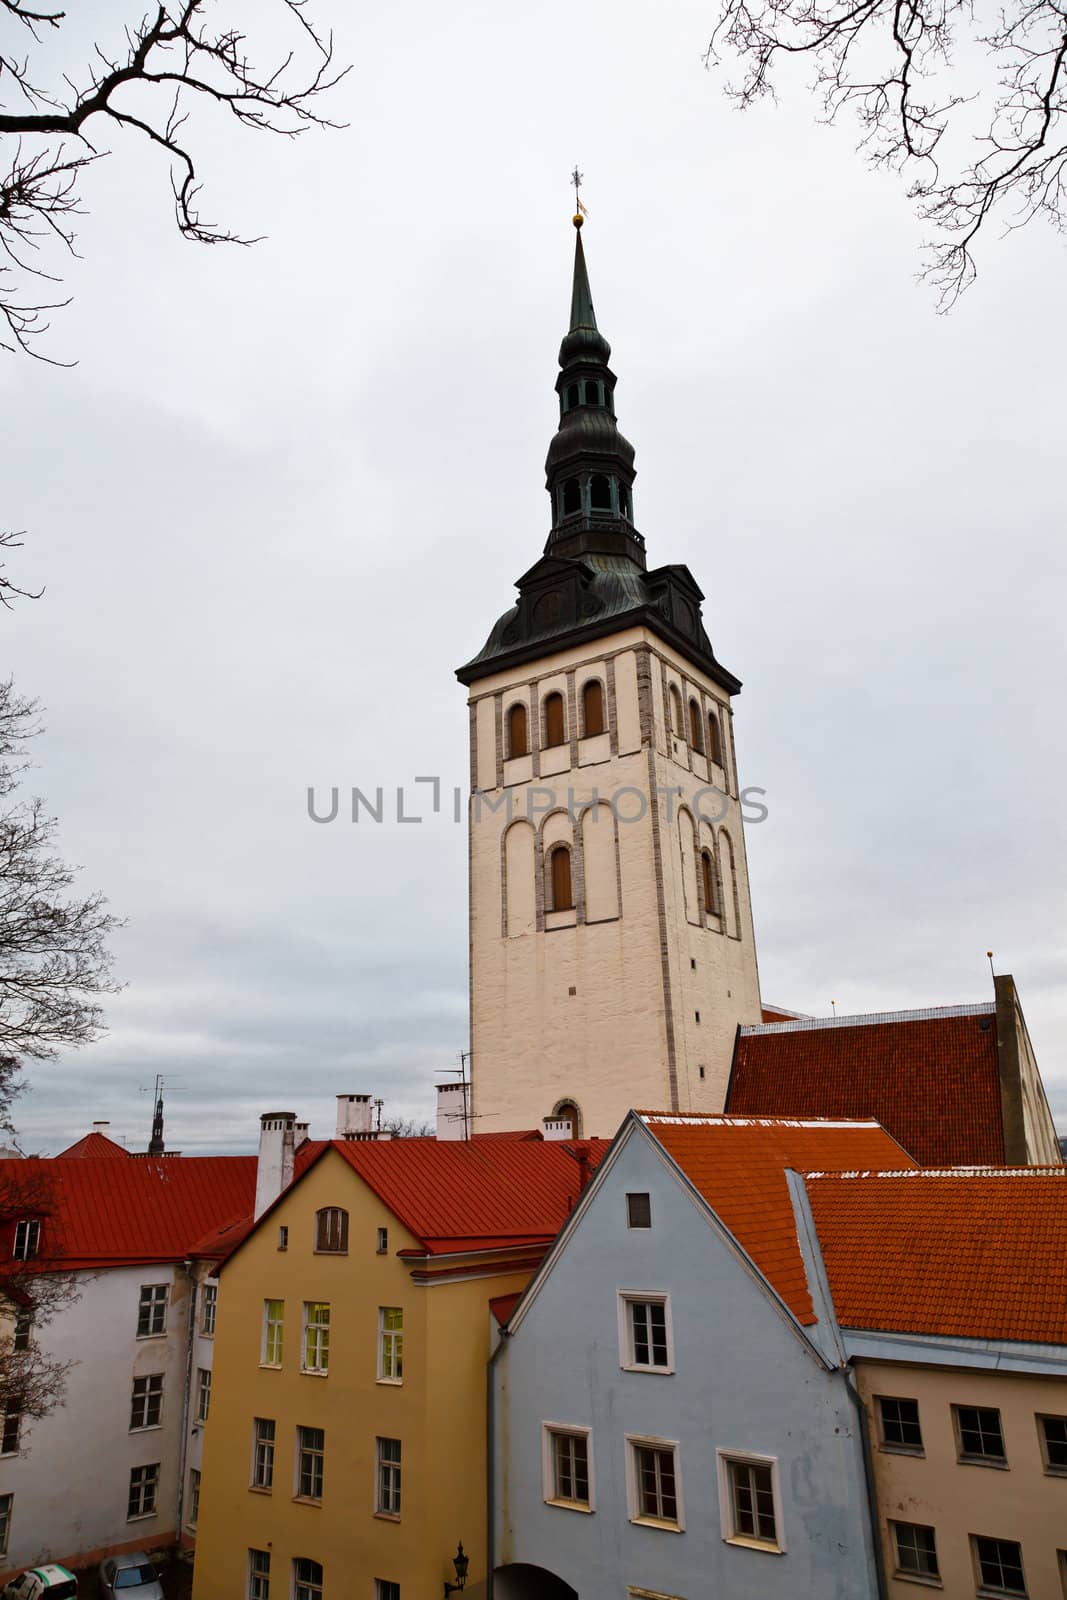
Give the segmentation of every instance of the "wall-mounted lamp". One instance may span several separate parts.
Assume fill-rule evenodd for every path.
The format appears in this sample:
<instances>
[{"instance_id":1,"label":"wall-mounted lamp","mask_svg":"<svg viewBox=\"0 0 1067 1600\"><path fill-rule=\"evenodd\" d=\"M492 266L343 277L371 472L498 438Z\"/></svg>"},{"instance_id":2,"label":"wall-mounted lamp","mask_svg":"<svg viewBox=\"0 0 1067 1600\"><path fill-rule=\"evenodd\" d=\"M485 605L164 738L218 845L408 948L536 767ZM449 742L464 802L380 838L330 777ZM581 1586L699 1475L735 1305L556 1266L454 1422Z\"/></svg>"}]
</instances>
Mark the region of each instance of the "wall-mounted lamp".
<instances>
[{"instance_id":1,"label":"wall-mounted lamp","mask_svg":"<svg viewBox=\"0 0 1067 1600\"><path fill-rule=\"evenodd\" d=\"M444 1584L444 1600L447 1600L452 1593L462 1591L465 1587L469 1565L469 1558L464 1552L461 1540L457 1548L457 1553L453 1560L453 1565L455 1570L456 1582L451 1584L446 1580Z\"/></svg>"}]
</instances>

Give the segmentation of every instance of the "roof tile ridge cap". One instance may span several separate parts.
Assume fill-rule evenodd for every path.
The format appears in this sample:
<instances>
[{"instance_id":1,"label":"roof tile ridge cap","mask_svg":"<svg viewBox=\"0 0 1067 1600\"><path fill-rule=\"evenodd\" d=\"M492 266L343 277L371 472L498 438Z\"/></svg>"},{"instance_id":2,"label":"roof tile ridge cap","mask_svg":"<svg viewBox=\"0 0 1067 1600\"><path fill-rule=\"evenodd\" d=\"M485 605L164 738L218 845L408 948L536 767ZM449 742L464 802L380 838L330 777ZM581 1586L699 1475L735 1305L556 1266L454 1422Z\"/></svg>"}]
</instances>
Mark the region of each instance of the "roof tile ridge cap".
<instances>
[{"instance_id":1,"label":"roof tile ridge cap","mask_svg":"<svg viewBox=\"0 0 1067 1600\"><path fill-rule=\"evenodd\" d=\"M995 1002L976 1002L956 1005L881 1012L861 1013L823 1017L806 1017L780 1023L741 1024L740 1031L742 1037L809 1031L819 1031L851 1026L878 1025L895 1022L944 1019L958 1017L995 1015Z\"/></svg>"}]
</instances>

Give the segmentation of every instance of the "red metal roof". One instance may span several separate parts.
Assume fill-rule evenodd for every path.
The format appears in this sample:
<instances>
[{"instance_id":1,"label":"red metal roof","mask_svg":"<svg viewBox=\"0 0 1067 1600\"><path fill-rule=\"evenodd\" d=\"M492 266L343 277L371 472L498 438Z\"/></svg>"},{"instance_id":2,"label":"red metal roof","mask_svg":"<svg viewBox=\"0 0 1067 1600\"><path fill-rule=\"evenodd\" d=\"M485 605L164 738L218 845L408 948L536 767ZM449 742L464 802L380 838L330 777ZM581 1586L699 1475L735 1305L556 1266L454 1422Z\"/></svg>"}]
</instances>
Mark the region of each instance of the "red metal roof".
<instances>
[{"instance_id":1,"label":"red metal roof","mask_svg":"<svg viewBox=\"0 0 1067 1600\"><path fill-rule=\"evenodd\" d=\"M42 1216L40 1260L70 1268L180 1260L191 1254L197 1242L229 1220L252 1213L255 1189L256 1157L142 1157L135 1160L53 1160L33 1158L0 1161L0 1186L9 1197L21 1197L27 1214ZM14 1217L0 1225L0 1259L10 1261Z\"/></svg>"},{"instance_id":2,"label":"red metal roof","mask_svg":"<svg viewBox=\"0 0 1067 1600\"><path fill-rule=\"evenodd\" d=\"M1067 1168L1002 1168L982 1173L936 1172L810 1176L807 1186L838 1320L843 1326L894 1332L1067 1344Z\"/></svg>"},{"instance_id":3,"label":"red metal roof","mask_svg":"<svg viewBox=\"0 0 1067 1600\"><path fill-rule=\"evenodd\" d=\"M887 1020L859 1018L817 1019L739 1030L726 1110L751 1115L873 1117L924 1166L985 1165L1004 1163L1004 1145L993 1007L948 1007L938 1012L884 1014Z\"/></svg>"},{"instance_id":4,"label":"red metal roof","mask_svg":"<svg viewBox=\"0 0 1067 1600\"><path fill-rule=\"evenodd\" d=\"M88 1158L130 1157L130 1152L115 1141L97 1131L93 1130L59 1153L55 1159Z\"/></svg>"},{"instance_id":5,"label":"red metal roof","mask_svg":"<svg viewBox=\"0 0 1067 1600\"><path fill-rule=\"evenodd\" d=\"M399 1140L381 1142L338 1141L333 1146L397 1217L432 1254L550 1241L562 1226L582 1189L582 1158L590 1175L609 1148L607 1140L549 1141L516 1138L467 1141Z\"/></svg>"},{"instance_id":6,"label":"red metal roof","mask_svg":"<svg viewBox=\"0 0 1067 1600\"><path fill-rule=\"evenodd\" d=\"M705 1199L802 1324L815 1323L785 1171L837 1170L915 1166L911 1159L876 1122L823 1119L785 1119L642 1112L641 1119Z\"/></svg>"}]
</instances>

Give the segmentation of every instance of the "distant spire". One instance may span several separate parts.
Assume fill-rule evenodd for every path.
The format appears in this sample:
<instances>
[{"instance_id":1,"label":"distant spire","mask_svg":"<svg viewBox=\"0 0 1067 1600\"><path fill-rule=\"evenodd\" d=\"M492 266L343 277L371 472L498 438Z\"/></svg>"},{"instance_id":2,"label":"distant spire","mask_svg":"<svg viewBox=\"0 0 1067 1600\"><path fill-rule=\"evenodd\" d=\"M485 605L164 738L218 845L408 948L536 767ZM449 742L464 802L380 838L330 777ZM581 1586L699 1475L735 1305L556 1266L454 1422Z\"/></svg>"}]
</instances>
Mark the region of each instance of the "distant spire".
<instances>
[{"instance_id":1,"label":"distant spire","mask_svg":"<svg viewBox=\"0 0 1067 1600\"><path fill-rule=\"evenodd\" d=\"M597 327L581 234L583 219L580 213L576 213L573 220L576 231L576 240L570 326L572 332L580 328L596 331Z\"/></svg>"},{"instance_id":2,"label":"distant spire","mask_svg":"<svg viewBox=\"0 0 1067 1600\"><path fill-rule=\"evenodd\" d=\"M164 1131L163 1076L157 1074L155 1084L155 1098L152 1131L147 1154L155 1156L165 1154Z\"/></svg>"}]
</instances>

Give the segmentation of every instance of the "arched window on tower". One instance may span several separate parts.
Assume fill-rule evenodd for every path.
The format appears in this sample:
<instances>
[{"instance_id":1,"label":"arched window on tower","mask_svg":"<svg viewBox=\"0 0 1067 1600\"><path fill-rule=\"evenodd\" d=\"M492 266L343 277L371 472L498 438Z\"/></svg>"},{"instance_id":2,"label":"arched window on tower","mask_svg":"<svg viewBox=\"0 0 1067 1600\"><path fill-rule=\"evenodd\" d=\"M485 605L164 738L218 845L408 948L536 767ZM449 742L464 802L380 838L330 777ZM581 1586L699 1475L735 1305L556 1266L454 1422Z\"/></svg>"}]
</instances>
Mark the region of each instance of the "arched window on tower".
<instances>
[{"instance_id":1,"label":"arched window on tower","mask_svg":"<svg viewBox=\"0 0 1067 1600\"><path fill-rule=\"evenodd\" d=\"M588 379L585 383L585 389L584 398L586 404L595 405L600 403L599 387L598 383Z\"/></svg>"},{"instance_id":2,"label":"arched window on tower","mask_svg":"<svg viewBox=\"0 0 1067 1600\"><path fill-rule=\"evenodd\" d=\"M690 743L697 752L703 753L703 742L700 707L695 698L689 698L689 713Z\"/></svg>"},{"instance_id":3,"label":"arched window on tower","mask_svg":"<svg viewBox=\"0 0 1067 1600\"><path fill-rule=\"evenodd\" d=\"M583 734L587 738L602 734L605 730L603 689L599 680L590 680L585 683L582 692Z\"/></svg>"},{"instance_id":4,"label":"arched window on tower","mask_svg":"<svg viewBox=\"0 0 1067 1600\"><path fill-rule=\"evenodd\" d=\"M573 1102L563 1101L554 1112L553 1120L569 1122L571 1130L570 1137L576 1139L580 1137L580 1119L577 1106Z\"/></svg>"},{"instance_id":5,"label":"arched window on tower","mask_svg":"<svg viewBox=\"0 0 1067 1600\"><path fill-rule=\"evenodd\" d=\"M578 406L580 402L579 384L575 383L568 386L566 393L566 405L568 409Z\"/></svg>"},{"instance_id":6,"label":"arched window on tower","mask_svg":"<svg viewBox=\"0 0 1067 1600\"><path fill-rule=\"evenodd\" d=\"M684 738L684 728L681 695L676 685L671 684L669 690L671 728L675 735Z\"/></svg>"},{"instance_id":7,"label":"arched window on tower","mask_svg":"<svg viewBox=\"0 0 1067 1600\"><path fill-rule=\"evenodd\" d=\"M609 479L603 475L597 474L592 477L590 486L591 494L591 506L595 509L611 509L611 488Z\"/></svg>"},{"instance_id":8,"label":"arched window on tower","mask_svg":"<svg viewBox=\"0 0 1067 1600\"><path fill-rule=\"evenodd\" d=\"M619 485L619 504L620 514L628 519L632 517L632 509L629 491L625 485Z\"/></svg>"},{"instance_id":9,"label":"arched window on tower","mask_svg":"<svg viewBox=\"0 0 1067 1600\"><path fill-rule=\"evenodd\" d=\"M563 698L559 692L553 692L546 696L543 705L543 744L545 748L557 747L566 743L566 737Z\"/></svg>"},{"instance_id":10,"label":"arched window on tower","mask_svg":"<svg viewBox=\"0 0 1067 1600\"><path fill-rule=\"evenodd\" d=\"M511 759L528 755L528 727L526 706L520 702L516 702L509 709L507 718L508 738L508 755Z\"/></svg>"},{"instance_id":11,"label":"arched window on tower","mask_svg":"<svg viewBox=\"0 0 1067 1600\"><path fill-rule=\"evenodd\" d=\"M578 479L572 478L565 482L563 488L563 511L565 515L580 511L581 507L581 493Z\"/></svg>"},{"instance_id":12,"label":"arched window on tower","mask_svg":"<svg viewBox=\"0 0 1067 1600\"><path fill-rule=\"evenodd\" d=\"M718 904L716 889L714 863L710 850L705 848L701 852L701 880L704 912L709 915L718 915Z\"/></svg>"},{"instance_id":13,"label":"arched window on tower","mask_svg":"<svg viewBox=\"0 0 1067 1600\"><path fill-rule=\"evenodd\" d=\"M710 761L722 767L722 752L720 727L716 711L710 711L708 718L708 754Z\"/></svg>"},{"instance_id":14,"label":"arched window on tower","mask_svg":"<svg viewBox=\"0 0 1067 1600\"><path fill-rule=\"evenodd\" d=\"M556 912L570 910L574 908L571 863L571 853L568 845L560 844L552 848L548 858L547 889L548 910Z\"/></svg>"}]
</instances>

